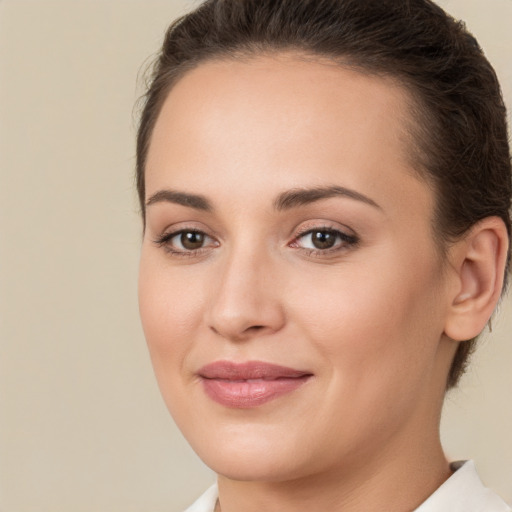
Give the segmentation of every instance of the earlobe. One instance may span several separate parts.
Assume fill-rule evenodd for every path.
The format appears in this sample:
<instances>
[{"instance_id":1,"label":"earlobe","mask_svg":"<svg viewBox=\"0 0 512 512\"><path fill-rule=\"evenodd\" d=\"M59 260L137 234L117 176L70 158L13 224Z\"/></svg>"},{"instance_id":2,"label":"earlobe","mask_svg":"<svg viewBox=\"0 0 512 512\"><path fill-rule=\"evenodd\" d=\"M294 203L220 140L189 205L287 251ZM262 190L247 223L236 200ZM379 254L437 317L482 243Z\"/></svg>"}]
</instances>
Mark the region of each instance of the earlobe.
<instances>
[{"instance_id":1,"label":"earlobe","mask_svg":"<svg viewBox=\"0 0 512 512\"><path fill-rule=\"evenodd\" d=\"M445 325L445 334L450 338L457 341L469 340L477 336L483 330L496 306L502 290L509 241L506 227L502 219L497 217L489 217L480 221L469 231L467 235L452 247L453 256L452 261L452 267L455 272L456 284L450 300L449 309Z\"/></svg>"}]
</instances>

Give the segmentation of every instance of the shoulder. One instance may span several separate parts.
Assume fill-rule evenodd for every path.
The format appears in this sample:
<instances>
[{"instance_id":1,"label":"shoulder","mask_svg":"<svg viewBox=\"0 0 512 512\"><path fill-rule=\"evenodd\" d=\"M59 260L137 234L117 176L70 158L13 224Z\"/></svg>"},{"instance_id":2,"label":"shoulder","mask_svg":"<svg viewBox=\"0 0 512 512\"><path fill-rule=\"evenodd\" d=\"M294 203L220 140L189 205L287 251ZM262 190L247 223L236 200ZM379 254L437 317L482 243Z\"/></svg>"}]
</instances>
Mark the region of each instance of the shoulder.
<instances>
[{"instance_id":1,"label":"shoulder","mask_svg":"<svg viewBox=\"0 0 512 512\"><path fill-rule=\"evenodd\" d=\"M512 510L500 497L491 490L484 486L477 473L473 461L464 461L451 464L454 472L450 478L427 499L415 512L512 512Z\"/></svg>"},{"instance_id":2,"label":"shoulder","mask_svg":"<svg viewBox=\"0 0 512 512\"><path fill-rule=\"evenodd\" d=\"M214 484L197 500L183 512L214 512L215 506L217 500L218 494L217 486L218 485Z\"/></svg>"}]
</instances>

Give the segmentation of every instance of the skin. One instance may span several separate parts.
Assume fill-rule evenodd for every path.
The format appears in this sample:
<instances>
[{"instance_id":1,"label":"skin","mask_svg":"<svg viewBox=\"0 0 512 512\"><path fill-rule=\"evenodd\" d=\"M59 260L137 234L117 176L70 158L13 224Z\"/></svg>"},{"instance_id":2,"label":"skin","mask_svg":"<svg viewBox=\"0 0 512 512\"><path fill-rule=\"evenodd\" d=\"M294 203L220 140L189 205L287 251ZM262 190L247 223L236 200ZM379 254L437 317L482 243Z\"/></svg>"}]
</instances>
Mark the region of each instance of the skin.
<instances>
[{"instance_id":1,"label":"skin","mask_svg":"<svg viewBox=\"0 0 512 512\"><path fill-rule=\"evenodd\" d=\"M146 170L147 222L141 252L139 294L141 317L159 386L171 414L197 454L218 474L221 511L410 511L417 507L451 474L439 441L438 429L446 378L463 322L460 303L467 307L469 295L482 291L481 281L466 263L470 242L455 244L447 260L441 258L432 228L434 192L411 168L407 131L409 94L393 82L289 53L245 60L208 62L187 73L171 90L154 128ZM203 365L220 360L240 362L259 360L308 371L314 376L297 390L257 407L239 410L222 406L207 397L197 373ZM275 207L276 198L289 190L343 187L370 200L340 194L281 209ZM316 228L336 230L358 240L354 244L337 238L334 250L312 252L312 238L302 232ZM178 235L162 244L154 242L163 235L189 229L206 233L203 247L185 251ZM162 190L202 196L212 207L208 210L189 205ZM491 235L484 249L497 245Z\"/></svg>"}]
</instances>

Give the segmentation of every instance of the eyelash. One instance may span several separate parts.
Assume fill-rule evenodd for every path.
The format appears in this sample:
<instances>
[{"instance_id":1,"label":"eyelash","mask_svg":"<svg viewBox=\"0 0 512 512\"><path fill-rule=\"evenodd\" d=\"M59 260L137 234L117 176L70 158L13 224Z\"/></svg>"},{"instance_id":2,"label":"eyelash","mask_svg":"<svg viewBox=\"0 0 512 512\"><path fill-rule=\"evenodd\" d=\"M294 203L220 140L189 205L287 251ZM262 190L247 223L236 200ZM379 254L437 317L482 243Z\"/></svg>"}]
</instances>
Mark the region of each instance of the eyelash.
<instances>
[{"instance_id":1,"label":"eyelash","mask_svg":"<svg viewBox=\"0 0 512 512\"><path fill-rule=\"evenodd\" d=\"M297 243L297 241L305 237L314 233L327 233L336 237L336 246L329 248L323 249L301 248L308 256L323 257L344 251L356 246L359 242L359 238L355 235L349 234L331 226L316 226L312 228L308 228L298 233L298 234L291 243L290 246L300 248Z\"/></svg>"},{"instance_id":2,"label":"eyelash","mask_svg":"<svg viewBox=\"0 0 512 512\"><path fill-rule=\"evenodd\" d=\"M165 233L153 241L157 246L162 247L169 253L174 256L181 257L194 257L202 255L206 251L208 250L208 247L203 247L193 250L182 250L173 248L170 242L175 238L186 233L200 235L213 240L213 238L203 231L193 228L189 229L185 228L173 232Z\"/></svg>"},{"instance_id":3,"label":"eyelash","mask_svg":"<svg viewBox=\"0 0 512 512\"><path fill-rule=\"evenodd\" d=\"M359 239L356 235L348 234L338 229L328 226L318 226L313 228L309 228L297 234L293 240L288 245L294 248L301 249L298 243L299 240L311 234L320 232L333 235L337 238L337 243L334 247L323 249L301 248L307 256L320 257L347 250L355 246L359 243ZM154 242L157 246L162 247L169 253L174 256L181 257L197 257L202 255L211 247L202 247L192 250L182 250L173 248L170 242L175 238L186 233L204 236L207 239L215 240L203 231L193 228L189 229L185 228L179 230L164 234L157 238ZM214 241L214 246L218 246L218 242Z\"/></svg>"}]
</instances>

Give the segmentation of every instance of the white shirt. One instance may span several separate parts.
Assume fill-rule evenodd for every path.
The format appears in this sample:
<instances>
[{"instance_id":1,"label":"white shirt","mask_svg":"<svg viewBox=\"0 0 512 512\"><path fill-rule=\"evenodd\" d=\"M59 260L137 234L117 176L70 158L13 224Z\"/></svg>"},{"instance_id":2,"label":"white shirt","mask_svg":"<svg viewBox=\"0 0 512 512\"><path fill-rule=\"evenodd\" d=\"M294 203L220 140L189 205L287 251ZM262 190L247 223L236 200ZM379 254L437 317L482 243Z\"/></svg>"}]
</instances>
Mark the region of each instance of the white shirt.
<instances>
[{"instance_id":1,"label":"white shirt","mask_svg":"<svg viewBox=\"0 0 512 512\"><path fill-rule=\"evenodd\" d=\"M423 503L413 512L512 512L511 508L498 496L492 491L484 486L477 473L473 461L452 463L452 469L456 471ZM187 508L185 512L214 512L215 505L218 495L217 487L215 484L205 492L194 504Z\"/></svg>"}]
</instances>

